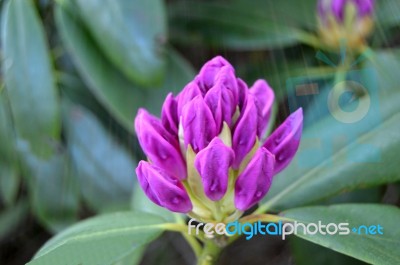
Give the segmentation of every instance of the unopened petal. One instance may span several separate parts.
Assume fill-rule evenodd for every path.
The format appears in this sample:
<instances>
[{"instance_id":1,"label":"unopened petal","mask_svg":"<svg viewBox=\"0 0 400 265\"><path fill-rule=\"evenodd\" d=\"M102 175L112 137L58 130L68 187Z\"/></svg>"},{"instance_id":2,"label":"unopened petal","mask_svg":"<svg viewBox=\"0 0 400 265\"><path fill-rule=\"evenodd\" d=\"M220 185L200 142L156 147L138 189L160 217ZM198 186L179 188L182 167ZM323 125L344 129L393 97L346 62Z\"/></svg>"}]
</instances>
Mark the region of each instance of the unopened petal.
<instances>
[{"instance_id":1,"label":"unopened petal","mask_svg":"<svg viewBox=\"0 0 400 265\"><path fill-rule=\"evenodd\" d=\"M232 67L228 61L226 60L221 56L216 56L205 64L201 69L198 76L197 75L196 80L203 92L206 93L210 88L214 86L215 78L218 73L221 69L221 68L225 66L229 66Z\"/></svg>"},{"instance_id":2,"label":"unopened petal","mask_svg":"<svg viewBox=\"0 0 400 265\"><path fill-rule=\"evenodd\" d=\"M275 98L273 90L270 87L265 80L257 80L251 88L250 92L254 97L254 99L257 109L258 116L257 135L259 139L263 138L270 119L271 113L271 109Z\"/></svg>"},{"instance_id":3,"label":"unopened petal","mask_svg":"<svg viewBox=\"0 0 400 265\"><path fill-rule=\"evenodd\" d=\"M217 134L215 122L211 111L201 96L198 96L188 103L185 106L182 113L182 123L184 138L185 148L189 143L196 153L207 146L211 141Z\"/></svg>"},{"instance_id":4,"label":"unopened petal","mask_svg":"<svg viewBox=\"0 0 400 265\"><path fill-rule=\"evenodd\" d=\"M229 65L225 66L223 66L218 73L215 78L215 85L219 85L224 87L229 91L232 96L232 105L238 105L239 98L238 83L237 79L235 75L235 72L233 67Z\"/></svg>"},{"instance_id":5,"label":"unopened petal","mask_svg":"<svg viewBox=\"0 0 400 265\"><path fill-rule=\"evenodd\" d=\"M173 93L169 93L166 98L162 107L161 118L162 124L167 131L174 135L178 135L178 131L179 121L177 111L177 102L174 98L172 94Z\"/></svg>"},{"instance_id":6,"label":"unopened petal","mask_svg":"<svg viewBox=\"0 0 400 265\"><path fill-rule=\"evenodd\" d=\"M238 177L235 184L235 197L234 202L237 209L244 211L250 208L261 200L267 193L271 185L274 171L274 155L263 147L259 149L245 169Z\"/></svg>"},{"instance_id":7,"label":"unopened petal","mask_svg":"<svg viewBox=\"0 0 400 265\"><path fill-rule=\"evenodd\" d=\"M198 96L202 96L202 94L198 85L196 82L192 81L193 82L188 83L184 88L179 94L177 97L177 104L178 120L181 115L183 109L187 103L188 103L193 99Z\"/></svg>"},{"instance_id":8,"label":"unopened petal","mask_svg":"<svg viewBox=\"0 0 400 265\"><path fill-rule=\"evenodd\" d=\"M219 132L221 130L223 122L225 122L229 125L231 125L232 116L235 106L233 102L233 97L231 91L230 91L222 85L217 84L209 90L205 97L205 101L212 113L215 121L217 131Z\"/></svg>"},{"instance_id":9,"label":"unopened petal","mask_svg":"<svg viewBox=\"0 0 400 265\"><path fill-rule=\"evenodd\" d=\"M229 169L232 164L234 158L234 154L232 149L225 145L222 140L217 137L216 136L206 148L200 151L197 155L195 159L195 166L201 177L205 193L211 200L216 201L220 200L224 196L226 192L228 187L228 183Z\"/></svg>"},{"instance_id":10,"label":"unopened petal","mask_svg":"<svg viewBox=\"0 0 400 265\"><path fill-rule=\"evenodd\" d=\"M236 126L234 130L233 139L233 149L235 153L235 160L233 166L237 170L239 167L241 162L246 155L252 148L256 140L257 127L258 121L257 109L253 97L250 93L247 98L246 106L240 115L239 119Z\"/></svg>"},{"instance_id":11,"label":"unopened petal","mask_svg":"<svg viewBox=\"0 0 400 265\"><path fill-rule=\"evenodd\" d=\"M182 184L175 178L162 169L145 161L141 161L137 167L136 172L138 179L139 183L147 196L155 203L160 206L164 207L174 212L186 213L192 210L192 204L188 195Z\"/></svg>"},{"instance_id":12,"label":"unopened petal","mask_svg":"<svg viewBox=\"0 0 400 265\"><path fill-rule=\"evenodd\" d=\"M172 174L177 178L181 180L186 178L186 166L180 152L179 145L177 138L170 134L162 125L159 119L149 114L146 110L140 109L135 119L135 128L138 138L140 144L147 157L149 158L151 162Z\"/></svg>"},{"instance_id":13,"label":"unopened petal","mask_svg":"<svg viewBox=\"0 0 400 265\"><path fill-rule=\"evenodd\" d=\"M275 170L275 174L279 173L282 170L289 164L295 155L299 146L302 132L303 122L303 113L301 108L289 116L268 138L264 145L269 151L275 155L276 161Z\"/></svg>"}]
</instances>

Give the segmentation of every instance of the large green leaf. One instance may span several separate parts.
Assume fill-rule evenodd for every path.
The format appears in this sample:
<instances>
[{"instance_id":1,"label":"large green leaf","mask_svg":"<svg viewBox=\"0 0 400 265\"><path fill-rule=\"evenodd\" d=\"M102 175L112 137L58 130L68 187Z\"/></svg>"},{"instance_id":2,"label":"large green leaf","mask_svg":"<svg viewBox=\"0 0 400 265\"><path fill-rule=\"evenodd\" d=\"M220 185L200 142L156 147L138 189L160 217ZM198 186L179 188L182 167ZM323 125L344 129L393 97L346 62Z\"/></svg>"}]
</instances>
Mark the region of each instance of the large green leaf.
<instances>
[{"instance_id":1,"label":"large green leaf","mask_svg":"<svg viewBox=\"0 0 400 265\"><path fill-rule=\"evenodd\" d=\"M133 81L144 85L153 84L159 80L164 70L165 63L163 59L164 45L167 38L165 11L163 0L76 0L77 8L90 32L105 55L124 73Z\"/></svg>"},{"instance_id":2,"label":"large green leaf","mask_svg":"<svg viewBox=\"0 0 400 265\"><path fill-rule=\"evenodd\" d=\"M317 25L317 19L316 15L317 5L317 0L306 0L293 2L292 0L282 0L278 1L272 0L253 0L251 5L249 5L249 2L245 0L233 0L233 5L239 9L246 10L253 10L254 14L265 17L273 21L278 24L282 25L286 25L297 28L301 28L305 27L307 28L314 29Z\"/></svg>"},{"instance_id":3,"label":"large green leaf","mask_svg":"<svg viewBox=\"0 0 400 265\"><path fill-rule=\"evenodd\" d=\"M400 220L400 211L398 207L374 204L344 204L325 207L308 207L289 210L282 213L284 217L289 218L302 223L318 223L319 220L323 224L333 223L337 224L342 223L349 223L350 235L323 235L319 233L314 235L299 233L296 235L299 237L342 253L372 264L385 265L400 264L400 228L397 221ZM358 228L363 225L368 227L372 225L383 227L383 235L378 234L374 235L370 234L360 233L351 231L353 228Z\"/></svg>"},{"instance_id":4,"label":"large green leaf","mask_svg":"<svg viewBox=\"0 0 400 265\"><path fill-rule=\"evenodd\" d=\"M398 87L397 71L399 64L397 53L385 52L379 52L373 62L367 64L366 68L360 70L360 74L365 77L363 83L370 87L371 97L371 108L367 114L362 120L352 123L344 123L337 120L330 114L322 118L304 131L301 144L297 155L288 168L275 177L272 187L264 202L271 200L267 205L269 207L284 208L303 205L331 196L344 191L392 182L399 180L400 176L395 164L396 154L400 139L394 132L399 129L398 124L400 109ZM309 113L314 114L321 110L317 107L306 111L306 120ZM326 98L320 97L319 100L326 104ZM366 99L362 97L361 102ZM312 80L312 76L307 78Z\"/></svg>"},{"instance_id":5,"label":"large green leaf","mask_svg":"<svg viewBox=\"0 0 400 265\"><path fill-rule=\"evenodd\" d=\"M124 212L105 215L89 219L75 225L63 232L57 235L43 246L28 265L59 265L82 264L88 265L109 264L115 264L120 260L129 257L136 261L130 264L137 264L146 245L160 235L163 231L162 227L163 219L150 214L139 212Z\"/></svg>"},{"instance_id":6,"label":"large green leaf","mask_svg":"<svg viewBox=\"0 0 400 265\"><path fill-rule=\"evenodd\" d=\"M321 246L304 240L297 237L289 238L290 242L291 252L293 256L296 265L322 264L327 265L365 265L366 263L348 256L342 254Z\"/></svg>"},{"instance_id":7,"label":"large green leaf","mask_svg":"<svg viewBox=\"0 0 400 265\"><path fill-rule=\"evenodd\" d=\"M9 205L13 203L18 191L19 184L20 180L18 172L17 163L17 158L15 138L11 116L9 109L9 105L6 98L5 90L0 91L0 139L8 139L1 142L0 147L0 197L5 203Z\"/></svg>"},{"instance_id":8,"label":"large green leaf","mask_svg":"<svg viewBox=\"0 0 400 265\"><path fill-rule=\"evenodd\" d=\"M288 208L313 202L336 194L345 191L393 182L400 180L400 176L396 159L400 145L400 136L398 132L400 129L400 114L396 114L395 116L369 132L362 135L355 141L326 159L316 166L306 170L296 163L295 163L281 175L277 176L273 184L273 189L265 200L269 207L273 206L277 208Z\"/></svg>"},{"instance_id":9,"label":"large green leaf","mask_svg":"<svg viewBox=\"0 0 400 265\"><path fill-rule=\"evenodd\" d=\"M97 98L120 123L128 130L133 132L133 120L139 107L151 106L153 110L159 109L161 105L157 108L154 102L158 102L170 91L182 89L185 84L194 76L191 66L186 62L176 53L172 51L168 53L168 71L164 85L145 91L132 84L118 71L112 66L89 36L76 16L72 15L62 7L56 5L56 22L66 45L71 54L76 65L85 82Z\"/></svg>"},{"instance_id":10,"label":"large green leaf","mask_svg":"<svg viewBox=\"0 0 400 265\"><path fill-rule=\"evenodd\" d=\"M44 159L39 157L32 153L25 141L18 141L18 148L20 156L24 169L24 174L27 179L32 206L33 211L39 219L47 228L53 232L57 232L76 222L79 208L79 201L77 185L72 176L71 164L67 153L61 150L57 150L52 157Z\"/></svg>"},{"instance_id":11,"label":"large green leaf","mask_svg":"<svg viewBox=\"0 0 400 265\"><path fill-rule=\"evenodd\" d=\"M88 204L93 208L97 210L103 210L109 208L127 208L134 183L136 162L131 156L105 129L93 114L83 108L76 105L66 104L64 117L66 128L66 136L69 150L71 154L75 171L74 175L77 177L82 195Z\"/></svg>"},{"instance_id":12,"label":"large green leaf","mask_svg":"<svg viewBox=\"0 0 400 265\"><path fill-rule=\"evenodd\" d=\"M376 5L376 9L377 23L381 26L400 26L400 3L396 0L378 0L380 1L375 1Z\"/></svg>"},{"instance_id":13,"label":"large green leaf","mask_svg":"<svg viewBox=\"0 0 400 265\"><path fill-rule=\"evenodd\" d=\"M169 10L172 38L178 41L189 43L195 41L199 41L236 49L261 49L279 47L294 44L298 42L298 32L296 27L289 25L277 22L273 9L276 2L264 3L262 6L236 1L232 3L222 2L180 1L170 5ZM193 11L188 13L188 9Z\"/></svg>"},{"instance_id":14,"label":"large green leaf","mask_svg":"<svg viewBox=\"0 0 400 265\"><path fill-rule=\"evenodd\" d=\"M28 215L29 209L28 204L25 200L21 200L13 206L8 208L1 212L0 213L0 239L3 239L10 233L15 229L16 229L21 222Z\"/></svg>"},{"instance_id":15,"label":"large green leaf","mask_svg":"<svg viewBox=\"0 0 400 265\"><path fill-rule=\"evenodd\" d=\"M51 153L51 142L59 138L60 130L59 103L53 76L44 32L36 10L32 0L11 0L5 7L5 11L3 27L3 34L2 38L4 50L4 59L2 64L5 78L5 82L11 104L12 113L15 126L17 132L20 137L29 141L33 151L38 155L45 156Z\"/></svg>"}]
</instances>

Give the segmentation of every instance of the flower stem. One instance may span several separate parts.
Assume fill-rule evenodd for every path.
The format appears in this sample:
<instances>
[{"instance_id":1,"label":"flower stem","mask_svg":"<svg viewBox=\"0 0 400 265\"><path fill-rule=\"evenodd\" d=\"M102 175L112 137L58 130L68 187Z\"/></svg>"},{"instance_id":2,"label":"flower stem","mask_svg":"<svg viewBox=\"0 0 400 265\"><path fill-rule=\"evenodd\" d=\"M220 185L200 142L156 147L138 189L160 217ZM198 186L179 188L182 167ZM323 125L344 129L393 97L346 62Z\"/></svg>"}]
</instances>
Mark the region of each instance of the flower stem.
<instances>
[{"instance_id":1,"label":"flower stem","mask_svg":"<svg viewBox=\"0 0 400 265\"><path fill-rule=\"evenodd\" d=\"M188 235L186 231L185 232L181 232L182 235L185 239L192 249L197 259L198 259L201 254L202 249L200 244L194 236ZM180 224L184 225L187 227L184 220L180 214L174 214L175 218L175 219L179 225Z\"/></svg>"},{"instance_id":2,"label":"flower stem","mask_svg":"<svg viewBox=\"0 0 400 265\"><path fill-rule=\"evenodd\" d=\"M216 244L214 240L210 239L207 239L205 243L201 254L199 258L198 257L197 265L212 265L216 264L217 261L222 250L222 248Z\"/></svg>"},{"instance_id":3,"label":"flower stem","mask_svg":"<svg viewBox=\"0 0 400 265\"><path fill-rule=\"evenodd\" d=\"M323 49L327 48L325 46L317 36L311 33L307 32L303 30L297 30L294 36L302 43L310 46L316 49Z\"/></svg>"}]
</instances>

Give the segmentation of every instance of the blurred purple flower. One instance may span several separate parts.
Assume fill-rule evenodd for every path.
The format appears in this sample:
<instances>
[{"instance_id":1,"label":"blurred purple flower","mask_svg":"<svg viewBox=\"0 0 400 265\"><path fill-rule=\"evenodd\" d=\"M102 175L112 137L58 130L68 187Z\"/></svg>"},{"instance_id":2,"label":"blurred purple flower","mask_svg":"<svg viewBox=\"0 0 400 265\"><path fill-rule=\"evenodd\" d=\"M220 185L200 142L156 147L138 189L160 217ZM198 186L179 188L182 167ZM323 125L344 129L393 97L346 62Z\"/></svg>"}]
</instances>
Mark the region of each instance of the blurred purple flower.
<instances>
[{"instance_id":1,"label":"blurred purple flower","mask_svg":"<svg viewBox=\"0 0 400 265\"><path fill-rule=\"evenodd\" d=\"M363 17L372 15L374 8L374 0L318 0L318 14L323 20L327 19L327 16L331 14L339 21L342 22L344 21L346 9L349 3L351 3L355 6L358 19Z\"/></svg>"},{"instance_id":2,"label":"blurred purple flower","mask_svg":"<svg viewBox=\"0 0 400 265\"><path fill-rule=\"evenodd\" d=\"M172 211L194 214L198 217L210 212L215 213L215 202L228 211L221 214L228 216L232 214L231 210L243 212L259 202L269 190L273 177L287 166L293 158L299 146L302 130L303 118L301 108L291 115L265 140L275 94L265 80L257 80L249 90L246 84L235 76L235 70L224 58L217 56L204 65L197 76L175 97L170 93L164 102L160 120L141 109L135 120L135 127L140 144L148 158L149 162L141 162L136 170L139 182L148 197L155 203ZM196 189L199 182L202 189ZM217 218L216 215L207 218Z\"/></svg>"}]
</instances>

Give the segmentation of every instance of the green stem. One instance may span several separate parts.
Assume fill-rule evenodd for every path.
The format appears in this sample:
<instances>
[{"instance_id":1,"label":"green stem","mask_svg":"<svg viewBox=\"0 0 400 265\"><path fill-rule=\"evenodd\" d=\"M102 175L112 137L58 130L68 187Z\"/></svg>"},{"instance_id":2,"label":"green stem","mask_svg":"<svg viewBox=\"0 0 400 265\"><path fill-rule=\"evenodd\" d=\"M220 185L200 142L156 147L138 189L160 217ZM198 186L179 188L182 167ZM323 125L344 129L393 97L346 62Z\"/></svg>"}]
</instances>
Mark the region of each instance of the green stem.
<instances>
[{"instance_id":1,"label":"green stem","mask_svg":"<svg viewBox=\"0 0 400 265\"><path fill-rule=\"evenodd\" d=\"M202 249L200 244L198 241L195 237L188 234L187 233L187 227L184 220L180 214L174 214L176 220L178 224L184 225L186 226L186 230L185 232L181 232L182 235L191 247L197 259L200 257Z\"/></svg>"},{"instance_id":2,"label":"green stem","mask_svg":"<svg viewBox=\"0 0 400 265\"><path fill-rule=\"evenodd\" d=\"M197 265L212 265L216 264L217 261L222 250L222 248L215 243L214 240L210 239L205 242L205 243L204 247L200 256L198 259Z\"/></svg>"},{"instance_id":3,"label":"green stem","mask_svg":"<svg viewBox=\"0 0 400 265\"><path fill-rule=\"evenodd\" d=\"M296 38L302 43L310 46L316 49L323 49L323 51L326 47L325 46L317 36L311 33L301 30L297 30L295 34Z\"/></svg>"}]
</instances>

